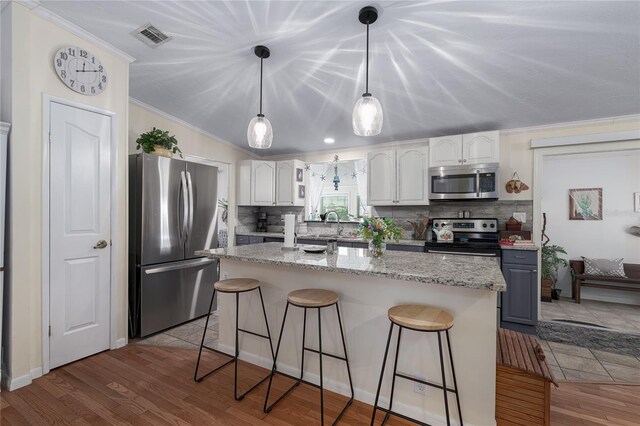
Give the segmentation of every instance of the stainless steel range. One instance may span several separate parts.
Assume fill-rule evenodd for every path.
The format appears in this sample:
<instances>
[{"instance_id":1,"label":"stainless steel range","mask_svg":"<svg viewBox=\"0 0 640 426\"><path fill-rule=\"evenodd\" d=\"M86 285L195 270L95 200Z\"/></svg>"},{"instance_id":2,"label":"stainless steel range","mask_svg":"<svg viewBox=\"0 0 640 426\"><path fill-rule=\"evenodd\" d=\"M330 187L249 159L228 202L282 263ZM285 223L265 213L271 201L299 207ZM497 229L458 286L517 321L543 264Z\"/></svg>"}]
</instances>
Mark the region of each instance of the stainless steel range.
<instances>
[{"instance_id":1,"label":"stainless steel range","mask_svg":"<svg viewBox=\"0 0 640 426\"><path fill-rule=\"evenodd\" d=\"M425 246L428 253L441 253L463 255L494 257L499 257L501 252L499 242L498 220L494 218L487 219L471 218L434 218L432 222L433 226L434 240L426 242ZM437 232L446 227L451 230L454 235L453 241L441 242L435 240Z\"/></svg>"}]
</instances>

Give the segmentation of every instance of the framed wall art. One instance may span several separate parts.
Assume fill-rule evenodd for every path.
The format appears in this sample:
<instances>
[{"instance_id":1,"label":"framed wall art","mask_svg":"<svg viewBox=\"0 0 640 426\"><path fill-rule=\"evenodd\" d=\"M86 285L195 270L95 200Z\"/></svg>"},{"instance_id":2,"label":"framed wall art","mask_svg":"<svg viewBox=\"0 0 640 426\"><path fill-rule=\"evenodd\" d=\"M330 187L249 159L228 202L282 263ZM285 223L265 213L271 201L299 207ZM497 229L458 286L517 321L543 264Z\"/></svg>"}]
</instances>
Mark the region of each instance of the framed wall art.
<instances>
[{"instance_id":1,"label":"framed wall art","mask_svg":"<svg viewBox=\"0 0 640 426\"><path fill-rule=\"evenodd\" d=\"M579 189L569 189L569 220L602 220L602 188L583 188Z\"/></svg>"},{"instance_id":2,"label":"framed wall art","mask_svg":"<svg viewBox=\"0 0 640 426\"><path fill-rule=\"evenodd\" d=\"M303 182L304 177L303 173L303 169L301 168L296 168L296 181L299 182Z\"/></svg>"},{"instance_id":3,"label":"framed wall art","mask_svg":"<svg viewBox=\"0 0 640 426\"><path fill-rule=\"evenodd\" d=\"M305 197L305 185L298 185L298 198L304 199Z\"/></svg>"}]
</instances>

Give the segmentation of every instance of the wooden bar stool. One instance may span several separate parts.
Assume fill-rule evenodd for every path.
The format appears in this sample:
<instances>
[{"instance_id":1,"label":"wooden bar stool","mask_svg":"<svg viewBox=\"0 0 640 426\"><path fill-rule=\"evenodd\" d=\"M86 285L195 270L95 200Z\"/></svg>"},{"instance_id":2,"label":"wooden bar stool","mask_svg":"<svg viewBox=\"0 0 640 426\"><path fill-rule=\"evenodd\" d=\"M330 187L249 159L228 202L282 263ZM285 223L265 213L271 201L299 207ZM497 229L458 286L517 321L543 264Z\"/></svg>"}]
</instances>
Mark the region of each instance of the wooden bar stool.
<instances>
[{"instance_id":1,"label":"wooden bar stool","mask_svg":"<svg viewBox=\"0 0 640 426\"><path fill-rule=\"evenodd\" d=\"M238 341L239 331L269 340L269 345L273 359L275 359L269 328L265 307L259 281L254 279L244 278L237 278L218 281L214 285L214 289L211 300L200 347L194 375L194 380L199 383L205 378L215 373L230 363L234 363L234 399L241 400L249 393L269 378L271 374L265 377L242 394L238 395L237 388L239 347ZM230 360L218 367L200 377L197 376L203 348L227 356L231 356L227 354L204 344L212 307L216 292L227 293L234 293L236 302L235 339L235 353ZM266 336L255 332L239 328L239 295L257 289L259 293L267 334Z\"/></svg>"},{"instance_id":2,"label":"wooden bar stool","mask_svg":"<svg viewBox=\"0 0 640 426\"><path fill-rule=\"evenodd\" d=\"M374 424L377 409L384 411L386 414L381 424L385 424L391 414L421 425L429 425L399 413L392 411L393 397L396 377L399 377L443 390L447 425L451 425L447 392L455 393L460 424L463 425L461 409L448 330L453 326L454 320L451 314L439 309L421 305L399 305L388 309L388 316L391 323L378 386L370 425ZM397 372L398 356L400 349L400 341L402 330L406 328L412 331L437 333L439 349L442 384L420 380L405 374ZM397 340L390 399L388 409L378 406L378 402L394 325L398 326ZM449 388L446 383L442 341L441 335L443 331L446 335L454 388Z\"/></svg>"},{"instance_id":3,"label":"wooden bar stool","mask_svg":"<svg viewBox=\"0 0 640 426\"><path fill-rule=\"evenodd\" d=\"M347 369L349 383L351 392L351 396L349 400L332 424L336 423L352 403L354 398L354 393L341 318L338 303L338 295L334 292L321 289L301 289L289 293L276 350L275 356L264 405L264 412L268 413L301 382L320 389L321 415L321 424L324 425L323 367L323 355L345 361ZM277 360L287 316L289 305L300 307L304 309L301 366L299 378L277 371ZM333 354L323 352L322 345L321 308L335 306L341 335L344 357ZM307 309L317 309L318 317L318 350L312 349L305 346ZM319 355L320 385L303 380L305 351L309 351ZM272 404L268 406L269 396L273 377L276 373L297 381Z\"/></svg>"}]
</instances>

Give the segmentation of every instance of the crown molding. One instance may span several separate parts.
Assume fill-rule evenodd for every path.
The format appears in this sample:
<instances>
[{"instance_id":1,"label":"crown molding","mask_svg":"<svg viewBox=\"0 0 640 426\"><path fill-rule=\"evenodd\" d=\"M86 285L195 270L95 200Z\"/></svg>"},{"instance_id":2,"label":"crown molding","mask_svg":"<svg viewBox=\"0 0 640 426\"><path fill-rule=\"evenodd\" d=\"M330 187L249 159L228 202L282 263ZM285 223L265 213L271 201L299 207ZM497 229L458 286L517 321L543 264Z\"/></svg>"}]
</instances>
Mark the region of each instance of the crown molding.
<instances>
[{"instance_id":1,"label":"crown molding","mask_svg":"<svg viewBox=\"0 0 640 426\"><path fill-rule=\"evenodd\" d=\"M114 46L108 42L98 37L86 30L62 17L49 10L37 0L20 0L17 2L31 9L35 15L40 17L60 27L105 51L106 51L129 64L137 60L130 55Z\"/></svg>"},{"instance_id":2,"label":"crown molding","mask_svg":"<svg viewBox=\"0 0 640 426\"><path fill-rule=\"evenodd\" d=\"M216 135L202 129L185 121L170 114L145 103L132 97L129 97L129 101L135 105L161 116L176 123L217 141L234 149L250 156L250 158L261 158L254 153L237 145L223 139Z\"/></svg>"},{"instance_id":3,"label":"crown molding","mask_svg":"<svg viewBox=\"0 0 640 426\"><path fill-rule=\"evenodd\" d=\"M627 131L603 133L594 134L576 135L548 138L532 139L530 143L531 148L541 148L595 143L618 142L636 140L640 140L640 130L630 130L632 131Z\"/></svg>"},{"instance_id":4,"label":"crown molding","mask_svg":"<svg viewBox=\"0 0 640 426\"><path fill-rule=\"evenodd\" d=\"M26 7L31 10L41 5L41 1L39 0L10 0L6 3L11 3L12 1L16 3L20 4Z\"/></svg>"},{"instance_id":5,"label":"crown molding","mask_svg":"<svg viewBox=\"0 0 640 426\"><path fill-rule=\"evenodd\" d=\"M568 122L534 126L501 130L500 129L500 134L510 134L532 132L548 130L552 130L572 128L581 127L591 125L596 125L611 124L636 121L640 122L640 114L634 114L632 115L585 120Z\"/></svg>"},{"instance_id":6,"label":"crown molding","mask_svg":"<svg viewBox=\"0 0 640 426\"><path fill-rule=\"evenodd\" d=\"M0 122L0 134L4 135L8 135L11 127L11 125L10 123Z\"/></svg>"}]
</instances>

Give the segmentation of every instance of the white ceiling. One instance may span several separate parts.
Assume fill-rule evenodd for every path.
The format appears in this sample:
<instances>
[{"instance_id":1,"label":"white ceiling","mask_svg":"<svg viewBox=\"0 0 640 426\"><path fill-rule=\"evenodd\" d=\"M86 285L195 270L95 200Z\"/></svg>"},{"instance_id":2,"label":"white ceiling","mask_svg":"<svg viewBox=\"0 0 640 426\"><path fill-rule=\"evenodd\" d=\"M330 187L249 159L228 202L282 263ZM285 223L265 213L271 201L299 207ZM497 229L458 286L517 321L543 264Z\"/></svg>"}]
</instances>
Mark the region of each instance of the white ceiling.
<instances>
[{"instance_id":1,"label":"white ceiling","mask_svg":"<svg viewBox=\"0 0 640 426\"><path fill-rule=\"evenodd\" d=\"M385 123L381 135L367 138L354 135L351 128L351 112L356 99L364 92L364 65L365 27L356 20L360 8L370 3L363 1L44 1L43 6L112 44L138 59L130 65L130 96L247 149L246 130L249 121L258 111L259 60L252 52L253 45L266 44L273 54L265 62L264 112L273 124L274 138L272 149L259 155L341 148L473 131L512 128L640 113L640 2L544 1L476 1L374 2L381 12L378 22L371 26L371 53L370 92L382 102ZM129 34L149 21L174 39L153 50ZM335 137L336 143L330 146L323 143L324 137Z\"/></svg>"}]
</instances>

